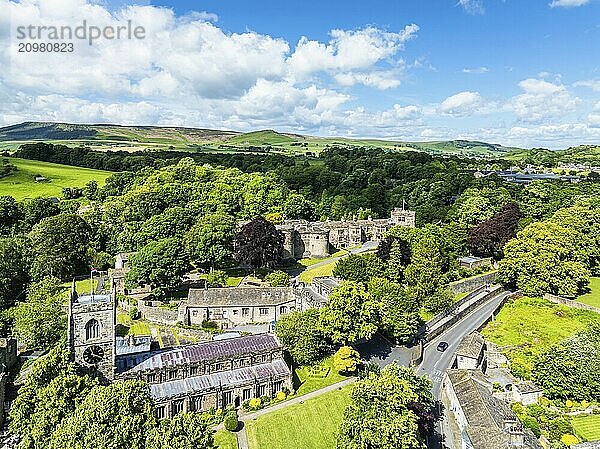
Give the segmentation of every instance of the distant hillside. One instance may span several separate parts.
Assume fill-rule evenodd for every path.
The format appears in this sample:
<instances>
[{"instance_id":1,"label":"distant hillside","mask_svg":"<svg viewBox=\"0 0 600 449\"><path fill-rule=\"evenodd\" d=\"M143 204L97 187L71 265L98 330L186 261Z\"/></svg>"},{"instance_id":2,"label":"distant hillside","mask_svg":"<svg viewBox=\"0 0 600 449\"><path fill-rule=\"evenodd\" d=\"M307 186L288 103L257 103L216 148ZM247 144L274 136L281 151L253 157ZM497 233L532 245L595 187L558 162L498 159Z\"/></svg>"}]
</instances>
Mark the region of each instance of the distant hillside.
<instances>
[{"instance_id":1,"label":"distant hillside","mask_svg":"<svg viewBox=\"0 0 600 449\"><path fill-rule=\"evenodd\" d=\"M517 150L511 152L503 158L518 163L537 165L540 164L551 166L570 163L581 164L586 164L594 166L600 166L600 145L582 145L575 147L570 147L564 150L554 151L546 149L535 148L530 150Z\"/></svg>"},{"instance_id":2,"label":"distant hillside","mask_svg":"<svg viewBox=\"0 0 600 449\"><path fill-rule=\"evenodd\" d=\"M436 155L458 155L478 157L499 157L520 149L504 147L498 144L463 140L424 142L405 142L375 139L326 138L266 130L243 133L232 131L176 127L105 125L101 124L76 124L41 122L25 122L21 124L0 128L0 149L14 149L24 141L43 141L70 144L74 142L101 150L115 150L137 151L147 149L159 150L172 147L181 150L200 150L214 152L272 152L293 155L317 155L328 146L377 147L397 151L422 151Z\"/></svg>"}]
</instances>

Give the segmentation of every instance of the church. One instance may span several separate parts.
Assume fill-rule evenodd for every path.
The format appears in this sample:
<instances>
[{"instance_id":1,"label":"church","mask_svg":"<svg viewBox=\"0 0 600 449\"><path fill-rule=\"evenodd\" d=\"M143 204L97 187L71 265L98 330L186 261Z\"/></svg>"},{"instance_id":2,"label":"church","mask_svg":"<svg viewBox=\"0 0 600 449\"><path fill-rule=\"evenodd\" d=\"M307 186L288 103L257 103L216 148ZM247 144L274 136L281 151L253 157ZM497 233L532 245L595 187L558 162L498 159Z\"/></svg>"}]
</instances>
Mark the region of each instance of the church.
<instances>
[{"instance_id":1,"label":"church","mask_svg":"<svg viewBox=\"0 0 600 449\"><path fill-rule=\"evenodd\" d=\"M284 358L284 349L275 336L270 334L251 335L155 351L150 351L150 337L144 336L119 337L116 333L116 290L113 285L111 294L78 295L73 281L68 310L68 343L76 363L99 376L106 383L129 379L143 380L149 383L159 418L169 418L181 412L199 412L231 406L238 407L246 400L266 396L274 396L280 391L293 391L291 370Z\"/></svg>"}]
</instances>

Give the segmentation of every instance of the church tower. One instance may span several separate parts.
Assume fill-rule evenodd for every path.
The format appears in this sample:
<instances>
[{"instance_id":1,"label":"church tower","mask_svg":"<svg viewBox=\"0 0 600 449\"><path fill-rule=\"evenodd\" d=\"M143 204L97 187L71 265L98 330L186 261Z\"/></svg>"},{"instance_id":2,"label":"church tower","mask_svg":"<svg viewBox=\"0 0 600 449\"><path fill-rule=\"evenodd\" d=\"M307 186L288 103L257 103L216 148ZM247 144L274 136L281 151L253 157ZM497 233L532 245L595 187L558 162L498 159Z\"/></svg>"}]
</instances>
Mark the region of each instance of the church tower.
<instances>
[{"instance_id":1,"label":"church tower","mask_svg":"<svg viewBox=\"0 0 600 449\"><path fill-rule=\"evenodd\" d=\"M68 341L70 349L76 363L90 372L98 374L103 381L113 381L115 372L116 344L115 334L116 324L116 294L113 288L111 294L100 294L78 295L74 280L69 303L68 326Z\"/></svg>"}]
</instances>

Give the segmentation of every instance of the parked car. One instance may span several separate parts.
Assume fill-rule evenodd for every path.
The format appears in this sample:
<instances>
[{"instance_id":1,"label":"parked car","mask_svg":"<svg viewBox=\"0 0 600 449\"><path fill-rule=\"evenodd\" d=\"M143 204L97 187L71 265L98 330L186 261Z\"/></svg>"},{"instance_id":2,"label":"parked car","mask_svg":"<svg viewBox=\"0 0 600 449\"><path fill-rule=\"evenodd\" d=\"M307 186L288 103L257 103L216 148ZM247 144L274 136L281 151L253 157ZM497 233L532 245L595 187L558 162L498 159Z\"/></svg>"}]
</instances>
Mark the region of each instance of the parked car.
<instances>
[{"instance_id":1,"label":"parked car","mask_svg":"<svg viewBox=\"0 0 600 449\"><path fill-rule=\"evenodd\" d=\"M439 352L443 352L448 348L449 344L446 342L443 341L438 344L437 349Z\"/></svg>"}]
</instances>

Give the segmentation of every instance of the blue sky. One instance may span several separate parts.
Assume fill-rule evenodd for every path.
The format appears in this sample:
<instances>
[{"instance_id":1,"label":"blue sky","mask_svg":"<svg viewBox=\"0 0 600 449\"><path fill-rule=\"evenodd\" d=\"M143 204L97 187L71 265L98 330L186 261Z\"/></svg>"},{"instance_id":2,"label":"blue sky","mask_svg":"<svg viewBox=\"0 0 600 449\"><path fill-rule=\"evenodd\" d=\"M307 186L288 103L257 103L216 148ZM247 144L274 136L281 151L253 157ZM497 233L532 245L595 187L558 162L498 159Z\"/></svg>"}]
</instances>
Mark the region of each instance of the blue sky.
<instances>
[{"instance_id":1,"label":"blue sky","mask_svg":"<svg viewBox=\"0 0 600 449\"><path fill-rule=\"evenodd\" d=\"M0 10L10 12L0 23L0 38L6 42L1 57L9 70L0 73L0 123L9 124L28 119L85 122L115 122L127 124L155 124L251 130L268 128L312 134L423 140L466 138L496 142L514 146L560 148L583 143L600 143L600 0L489 0L253 1L243 2L230 0L149 2L61 0L0 1ZM15 27L27 23L42 24L77 23L82 20L103 26L132 21L145 27L149 36L141 42L101 41L87 47L79 45L72 54L16 54Z\"/></svg>"}]
</instances>

